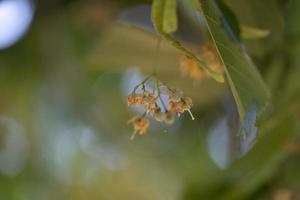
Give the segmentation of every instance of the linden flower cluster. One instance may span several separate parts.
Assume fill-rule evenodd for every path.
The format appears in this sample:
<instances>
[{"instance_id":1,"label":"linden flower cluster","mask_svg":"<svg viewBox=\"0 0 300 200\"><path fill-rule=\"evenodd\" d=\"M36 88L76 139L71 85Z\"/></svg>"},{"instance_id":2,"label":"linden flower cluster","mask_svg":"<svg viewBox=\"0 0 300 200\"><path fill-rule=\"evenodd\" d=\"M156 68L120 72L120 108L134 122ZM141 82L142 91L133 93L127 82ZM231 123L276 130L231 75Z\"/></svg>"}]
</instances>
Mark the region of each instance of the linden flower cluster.
<instances>
[{"instance_id":1,"label":"linden flower cluster","mask_svg":"<svg viewBox=\"0 0 300 200\"><path fill-rule=\"evenodd\" d=\"M183 76L188 76L191 78L195 80L203 80L209 77L208 73L197 65L199 64L193 60L190 59L185 56L181 56L183 57L180 57L180 63L181 71ZM216 50L209 45L207 44L201 48L200 53L200 58L204 60L206 63L208 67L209 67L216 72L221 73L225 72L224 71L224 65L222 61L220 59Z\"/></svg>"},{"instance_id":2,"label":"linden flower cluster","mask_svg":"<svg viewBox=\"0 0 300 200\"><path fill-rule=\"evenodd\" d=\"M192 119L195 120L190 110L193 104L191 98L182 96L179 91L170 88L155 78L147 78L141 83L136 86L131 94L127 98L128 106L133 106L144 109L144 114L140 116L135 116L130 119L128 123L133 125L134 131L133 135L131 137L131 141L137 133L141 135L145 134L150 124L150 123L146 116L149 116L153 118L157 121L168 124L172 124L174 122L176 114L179 118L179 116L186 111L190 114ZM154 91L148 91L144 85L148 82L152 82L155 87ZM164 90L164 95L166 95L168 99L167 105L163 102L161 94L161 90ZM142 92L136 92L138 88L142 89Z\"/></svg>"}]
</instances>

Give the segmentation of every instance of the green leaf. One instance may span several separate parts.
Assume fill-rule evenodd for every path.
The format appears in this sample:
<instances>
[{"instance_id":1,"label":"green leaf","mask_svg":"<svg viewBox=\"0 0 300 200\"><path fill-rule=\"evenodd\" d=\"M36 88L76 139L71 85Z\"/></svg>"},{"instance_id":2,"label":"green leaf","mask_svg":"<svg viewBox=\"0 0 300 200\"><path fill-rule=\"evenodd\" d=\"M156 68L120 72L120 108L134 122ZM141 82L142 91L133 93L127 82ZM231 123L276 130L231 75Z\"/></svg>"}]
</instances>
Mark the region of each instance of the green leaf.
<instances>
[{"instance_id":1,"label":"green leaf","mask_svg":"<svg viewBox=\"0 0 300 200\"><path fill-rule=\"evenodd\" d=\"M221 0L216 0L216 3L220 9L221 15L222 13L223 18L221 18L223 26L229 35L235 40L237 40L237 42L240 42L240 32L241 32L238 20L237 19L237 18L231 9Z\"/></svg>"},{"instance_id":2,"label":"green leaf","mask_svg":"<svg viewBox=\"0 0 300 200\"><path fill-rule=\"evenodd\" d=\"M261 29L268 30L272 33L272 37L277 40L282 37L282 33L284 30L284 22L283 15L281 9L283 8L279 5L278 1L270 0L249 0L245 1L237 0L223 0L226 5L233 11L238 18L240 23L249 26L254 27L258 27Z\"/></svg>"},{"instance_id":3,"label":"green leaf","mask_svg":"<svg viewBox=\"0 0 300 200\"><path fill-rule=\"evenodd\" d=\"M154 26L158 33L164 32L163 29L164 8L165 2L164 4L164 0L153 0L151 14L151 19Z\"/></svg>"},{"instance_id":4,"label":"green leaf","mask_svg":"<svg viewBox=\"0 0 300 200\"><path fill-rule=\"evenodd\" d=\"M245 39L258 39L267 37L270 33L270 31L269 30L257 28L244 25L241 25L241 37Z\"/></svg>"},{"instance_id":5,"label":"green leaf","mask_svg":"<svg viewBox=\"0 0 300 200\"><path fill-rule=\"evenodd\" d=\"M239 116L241 121L243 121L246 111L250 110L251 106L256 103L257 107L258 115L263 111L267 104L269 99L269 92L257 69L249 57L229 36L225 31L223 25L222 21L227 19L221 19L221 16L220 9L214 1L210 0L202 0L201 2L202 8L207 24L210 34L221 58L225 66L225 74L234 97L237 105Z\"/></svg>"},{"instance_id":6,"label":"green leaf","mask_svg":"<svg viewBox=\"0 0 300 200\"><path fill-rule=\"evenodd\" d=\"M152 22L156 30L160 35L161 37L170 43L179 50L183 53L189 58L193 60L198 63L198 66L202 67L212 78L219 82L224 82L224 79L223 74L221 74L212 70L211 68L207 66L206 62L197 57L193 52L186 48L177 40L174 37L164 30L164 18L165 14L164 14L167 9L166 6L166 1L164 0L153 0L152 7L151 16Z\"/></svg>"},{"instance_id":7,"label":"green leaf","mask_svg":"<svg viewBox=\"0 0 300 200\"><path fill-rule=\"evenodd\" d=\"M175 0L165 0L164 12L163 19L163 31L166 33L171 33L176 31L178 27L177 16L177 1Z\"/></svg>"},{"instance_id":8,"label":"green leaf","mask_svg":"<svg viewBox=\"0 0 300 200\"><path fill-rule=\"evenodd\" d=\"M258 27L261 29L267 30L271 33L268 37L263 40L244 40L245 44L251 54L260 60L266 60L271 53L278 51L282 51L282 46L285 46L286 44L284 40L286 32L286 26L282 9L283 9L278 0L223 0L226 5L234 12L238 19L240 23L249 26L254 27Z\"/></svg>"},{"instance_id":9,"label":"green leaf","mask_svg":"<svg viewBox=\"0 0 300 200\"><path fill-rule=\"evenodd\" d=\"M290 68L287 74L287 78L285 83L284 84L284 93L283 97L285 98L285 102L293 101L294 98L299 98L300 96L300 82L299 78L300 74L300 66L299 68L300 60L299 54L300 52L300 26L299 28L300 12L297 11L300 9L300 1L291 1L288 5L288 9L286 11L286 26L287 32L289 36L287 40L290 53L289 52L290 62Z\"/></svg>"},{"instance_id":10,"label":"green leaf","mask_svg":"<svg viewBox=\"0 0 300 200\"><path fill-rule=\"evenodd\" d=\"M225 193L221 194L224 200L237 200L244 199L252 194L256 191L264 184L272 179L280 166L287 159L288 155L285 148L286 141L292 138L295 126L295 122L292 116L289 111L275 113L273 118L269 120L261 126L260 133L261 136L257 142L255 147L247 155L237 162L233 163L232 167L227 177L232 178L232 174L237 174L236 172L239 171L238 176L236 179L237 181L234 186L227 190ZM255 171L255 176L251 172ZM258 163L253 165L253 163Z\"/></svg>"}]
</instances>

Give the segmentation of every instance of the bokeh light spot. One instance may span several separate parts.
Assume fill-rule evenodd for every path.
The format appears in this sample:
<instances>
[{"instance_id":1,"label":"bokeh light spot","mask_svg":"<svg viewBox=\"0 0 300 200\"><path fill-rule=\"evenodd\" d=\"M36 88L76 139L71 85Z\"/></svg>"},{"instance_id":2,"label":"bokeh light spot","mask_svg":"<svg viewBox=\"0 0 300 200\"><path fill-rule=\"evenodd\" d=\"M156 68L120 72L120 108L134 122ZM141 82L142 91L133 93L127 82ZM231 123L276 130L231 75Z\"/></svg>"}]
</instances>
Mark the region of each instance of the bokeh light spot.
<instances>
[{"instance_id":1,"label":"bokeh light spot","mask_svg":"<svg viewBox=\"0 0 300 200\"><path fill-rule=\"evenodd\" d=\"M34 11L33 6L31 2L27 0L2 0L4 1L0 1L0 49L4 49L14 44L21 39L28 29L31 23L33 16Z\"/></svg>"}]
</instances>

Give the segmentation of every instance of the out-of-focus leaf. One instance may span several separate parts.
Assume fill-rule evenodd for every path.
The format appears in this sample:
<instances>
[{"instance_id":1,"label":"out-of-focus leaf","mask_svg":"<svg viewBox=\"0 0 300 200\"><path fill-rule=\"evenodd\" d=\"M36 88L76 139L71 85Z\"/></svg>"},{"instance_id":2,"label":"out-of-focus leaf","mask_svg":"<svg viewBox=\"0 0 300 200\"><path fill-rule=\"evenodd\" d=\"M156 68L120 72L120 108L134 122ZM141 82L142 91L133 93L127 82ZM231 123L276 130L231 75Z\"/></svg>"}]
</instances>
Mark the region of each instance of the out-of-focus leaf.
<instances>
[{"instance_id":1,"label":"out-of-focus leaf","mask_svg":"<svg viewBox=\"0 0 300 200\"><path fill-rule=\"evenodd\" d=\"M265 183L271 179L273 174L275 173L281 163L285 160L287 156L287 152L285 150L285 144L288 139L292 137L294 126L294 121L292 117L289 112L286 113L282 113L276 116L271 120L267 123L261 128L262 136L258 141L255 148L246 156L238 162L234 163L231 169L232 174L228 174L229 177L239 171L238 176L236 179L237 181L232 188L227 190L225 194L221 194L222 198L219 199L234 200L243 199L250 196L260 187ZM254 163L260 163L258 164L252 164Z\"/></svg>"},{"instance_id":2,"label":"out-of-focus leaf","mask_svg":"<svg viewBox=\"0 0 300 200\"><path fill-rule=\"evenodd\" d=\"M219 9L217 5L214 1L208 0L203 0L201 3L203 12L208 26L209 31L212 37L214 43L216 47L225 66L225 72L228 82L237 105L237 107L241 122L243 121L245 116L245 112L249 110L253 104L257 104L257 111L258 115L262 113L268 102L269 98L269 92L264 82L255 66L249 57L242 49L238 48L232 39L228 35L225 31L222 25L221 17L225 17L220 14Z\"/></svg>"},{"instance_id":3,"label":"out-of-focus leaf","mask_svg":"<svg viewBox=\"0 0 300 200\"><path fill-rule=\"evenodd\" d=\"M167 33L171 33L176 31L178 27L177 16L177 0L165 0L164 12L163 19L163 31Z\"/></svg>"},{"instance_id":4,"label":"out-of-focus leaf","mask_svg":"<svg viewBox=\"0 0 300 200\"><path fill-rule=\"evenodd\" d=\"M257 117L256 109L256 105L253 104L246 114L244 120L240 129L238 127L238 123L233 118L237 118L233 114L227 113L222 119L217 121L209 132L208 141L208 148L209 154L212 159L221 169L226 169L234 161L243 157L253 148L256 141L257 135L256 117ZM243 137L238 137L240 135ZM226 105L230 107L230 105Z\"/></svg>"},{"instance_id":5,"label":"out-of-focus leaf","mask_svg":"<svg viewBox=\"0 0 300 200\"><path fill-rule=\"evenodd\" d=\"M280 9L280 5L278 1L270 0L263 0L265 1L257 0L223 0L226 5L235 13L239 20L240 24L245 24L252 27L258 27L262 29L269 30L272 34L272 39L277 39L282 36L281 34L284 28L284 22L282 13Z\"/></svg>"},{"instance_id":6,"label":"out-of-focus leaf","mask_svg":"<svg viewBox=\"0 0 300 200\"><path fill-rule=\"evenodd\" d=\"M285 61L283 56L279 54L279 55L276 54L269 65L266 73L266 77L265 79L268 86L268 87L273 95L274 100L277 100L278 92L280 92L281 91L277 89L280 87L283 76L284 75Z\"/></svg>"},{"instance_id":7,"label":"out-of-focus leaf","mask_svg":"<svg viewBox=\"0 0 300 200\"><path fill-rule=\"evenodd\" d=\"M235 15L231 9L221 0L216 0L216 4L217 4L220 10L219 10L221 14L223 17L221 18L223 26L226 31L233 40L236 40L236 42L240 42L240 32L241 32L240 28L239 23Z\"/></svg>"},{"instance_id":8,"label":"out-of-focus leaf","mask_svg":"<svg viewBox=\"0 0 300 200\"><path fill-rule=\"evenodd\" d=\"M291 65L290 69L288 73L288 77L284 87L285 91L285 95L284 95L287 100L288 101L294 98L295 97L300 97L300 83L299 79L300 73L300 66L299 68L300 60L299 54L300 52L300 26L299 28L300 12L297 11L300 9L300 1L297 1L293 0L295 1L290 1L289 5L288 3L288 8L286 12L287 20L287 31L289 36L288 41L290 45L289 47L292 51L291 50L292 54L288 55L290 56L290 65Z\"/></svg>"},{"instance_id":9,"label":"out-of-focus leaf","mask_svg":"<svg viewBox=\"0 0 300 200\"><path fill-rule=\"evenodd\" d=\"M257 28L244 25L241 25L241 37L245 39L258 39L267 37L270 33L270 31L269 30Z\"/></svg>"},{"instance_id":10,"label":"out-of-focus leaf","mask_svg":"<svg viewBox=\"0 0 300 200\"><path fill-rule=\"evenodd\" d=\"M272 118L267 120L266 123L261 124L259 131L260 132L259 137L255 146L246 156L231 163L229 168L224 171L216 178L212 175L208 176L207 179L201 179L206 175L201 175L200 181L196 182L196 185L192 191L187 191L186 197L188 196L187 200L194 199L211 199L230 200L253 199L257 199L252 196L258 193L262 189L265 184L269 184L274 187L274 176L280 172L280 166L287 158L289 156L286 148L286 142L290 140L293 136L296 123L291 114L292 108L288 109L285 109L284 112L276 112ZM203 189L207 184L207 180L214 183L211 187ZM227 127L223 125L224 132L227 132ZM208 197L203 195L213 195ZM218 150L221 147L217 147ZM221 154L224 155L223 151ZM215 171L213 174L218 172Z\"/></svg>"},{"instance_id":11,"label":"out-of-focus leaf","mask_svg":"<svg viewBox=\"0 0 300 200\"><path fill-rule=\"evenodd\" d=\"M264 60L273 52L282 50L281 48L284 42L283 38L284 30L285 24L284 26L283 11L282 13L283 8L277 1L273 0L223 0L226 5L234 12L238 19L240 23L248 26L255 27L266 30L269 30L271 34L263 40L246 40L244 41L250 54L254 56L258 59Z\"/></svg>"},{"instance_id":12,"label":"out-of-focus leaf","mask_svg":"<svg viewBox=\"0 0 300 200\"><path fill-rule=\"evenodd\" d=\"M201 2L198 0L193 0L192 2L194 6L198 9L201 9Z\"/></svg>"},{"instance_id":13,"label":"out-of-focus leaf","mask_svg":"<svg viewBox=\"0 0 300 200\"><path fill-rule=\"evenodd\" d=\"M163 0L154 0L152 6L152 10L151 14L152 22L156 30L161 36L163 38L167 41L169 42L175 47L182 52L189 58L193 60L198 63L200 67L201 67L213 78L217 81L220 82L224 82L224 78L222 74L216 72L206 65L206 62L200 59L192 52L186 48L177 40L172 36L166 32L164 31L163 26L164 17L165 5L165 1Z\"/></svg>"}]
</instances>

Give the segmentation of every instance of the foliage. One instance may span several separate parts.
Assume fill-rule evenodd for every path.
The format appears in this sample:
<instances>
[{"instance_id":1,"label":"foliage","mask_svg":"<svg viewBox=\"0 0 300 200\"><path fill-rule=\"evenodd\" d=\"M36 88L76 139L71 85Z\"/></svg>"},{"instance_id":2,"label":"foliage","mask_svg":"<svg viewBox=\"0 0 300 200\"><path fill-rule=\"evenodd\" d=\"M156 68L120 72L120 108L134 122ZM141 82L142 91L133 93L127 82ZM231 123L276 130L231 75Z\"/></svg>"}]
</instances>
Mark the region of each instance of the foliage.
<instances>
[{"instance_id":1,"label":"foliage","mask_svg":"<svg viewBox=\"0 0 300 200\"><path fill-rule=\"evenodd\" d=\"M27 199L152 199L257 200L300 199L300 134L300 79L300 27L300 0L150 0L95 1L91 0L59 1L38 1L33 23L24 38L12 47L0 50L0 199L22 200ZM131 141L132 126L140 136ZM191 109L193 113L192 120L188 115ZM172 111L170 116L166 110Z\"/></svg>"}]
</instances>

